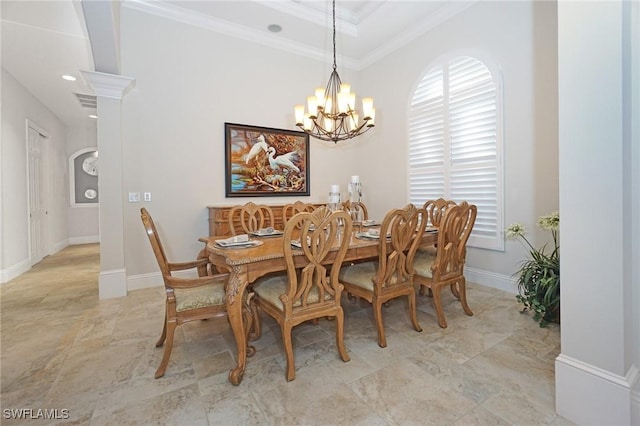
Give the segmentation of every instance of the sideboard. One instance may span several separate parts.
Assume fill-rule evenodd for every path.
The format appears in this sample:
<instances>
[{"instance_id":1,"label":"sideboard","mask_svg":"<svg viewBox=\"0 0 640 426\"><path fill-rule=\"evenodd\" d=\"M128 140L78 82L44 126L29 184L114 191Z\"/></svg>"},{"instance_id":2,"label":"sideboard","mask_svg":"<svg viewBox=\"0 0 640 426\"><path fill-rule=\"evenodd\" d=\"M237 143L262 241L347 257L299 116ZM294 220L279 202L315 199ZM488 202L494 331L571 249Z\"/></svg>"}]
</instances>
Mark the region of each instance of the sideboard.
<instances>
[{"instance_id":1,"label":"sideboard","mask_svg":"<svg viewBox=\"0 0 640 426\"><path fill-rule=\"evenodd\" d=\"M207 206L209 213L209 236L231 235L228 222L230 209L238 204L226 204L224 205L215 205ZM254 203L267 205L271 208L274 214L274 228L280 230L284 229L282 218L282 212L284 205L288 204L273 205L265 203L260 203L254 201ZM311 202L306 203L318 206L325 205L325 203ZM296 202L293 199L291 203Z\"/></svg>"}]
</instances>

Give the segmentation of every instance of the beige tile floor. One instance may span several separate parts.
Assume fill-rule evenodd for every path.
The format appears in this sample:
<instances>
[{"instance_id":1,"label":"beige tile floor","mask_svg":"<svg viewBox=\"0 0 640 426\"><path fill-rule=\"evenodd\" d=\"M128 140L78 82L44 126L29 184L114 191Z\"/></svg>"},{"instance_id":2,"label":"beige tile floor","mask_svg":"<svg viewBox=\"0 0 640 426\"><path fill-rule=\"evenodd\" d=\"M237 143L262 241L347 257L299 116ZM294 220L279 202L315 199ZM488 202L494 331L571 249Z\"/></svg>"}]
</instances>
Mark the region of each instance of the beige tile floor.
<instances>
[{"instance_id":1,"label":"beige tile floor","mask_svg":"<svg viewBox=\"0 0 640 426\"><path fill-rule=\"evenodd\" d=\"M571 424L554 413L554 359L559 352L559 328L554 325L542 330L530 316L520 314L514 295L475 284L468 285L468 300L475 315L469 318L449 293L444 296L448 329L437 327L430 299L419 296L419 319L424 332L416 333L408 320L405 301L394 301L383 312L389 347L378 348L370 306L363 302L345 302L345 342L352 360L346 364L339 359L334 342L333 323L324 319L317 324L304 324L293 330L297 377L293 382L286 382L279 330L275 322L263 315L264 334L255 344L258 353L249 360L243 382L235 387L227 381L227 373L234 365L235 345L225 318L196 322L180 327L166 376L154 380L153 375L163 351L153 346L161 331L164 298L162 287L133 291L126 298L98 301L99 248L95 245L70 246L42 261L30 271L0 287L1 309L1 424L65 424L115 425L132 424L222 425L404 425ZM34 409L28 417L37 417L39 409L57 409L59 418L68 413L69 419L7 419L7 409Z\"/></svg>"}]
</instances>

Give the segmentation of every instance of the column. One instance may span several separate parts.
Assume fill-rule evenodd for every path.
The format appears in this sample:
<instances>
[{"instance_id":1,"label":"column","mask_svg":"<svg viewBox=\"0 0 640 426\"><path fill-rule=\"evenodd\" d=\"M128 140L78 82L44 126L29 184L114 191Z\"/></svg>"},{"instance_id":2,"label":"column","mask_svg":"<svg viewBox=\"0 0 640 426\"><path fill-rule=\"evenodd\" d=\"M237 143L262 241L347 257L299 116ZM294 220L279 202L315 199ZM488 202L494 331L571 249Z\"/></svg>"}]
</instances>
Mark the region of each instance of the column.
<instances>
[{"instance_id":1,"label":"column","mask_svg":"<svg viewBox=\"0 0 640 426\"><path fill-rule=\"evenodd\" d=\"M633 2L587 2L559 1L558 6L559 158L561 237L561 353L556 360L556 412L576 424L621 425L639 424L639 371L638 322L639 314L638 250L639 236L638 210L639 134L632 122L639 116L638 91L638 5Z\"/></svg>"},{"instance_id":2,"label":"column","mask_svg":"<svg viewBox=\"0 0 640 426\"><path fill-rule=\"evenodd\" d=\"M97 141L99 156L99 198L100 263L99 286L99 299L127 296L126 268L124 254L124 208L122 141L122 131L121 102L127 90L135 84L134 78L97 72L82 71L82 75L97 96Z\"/></svg>"}]
</instances>

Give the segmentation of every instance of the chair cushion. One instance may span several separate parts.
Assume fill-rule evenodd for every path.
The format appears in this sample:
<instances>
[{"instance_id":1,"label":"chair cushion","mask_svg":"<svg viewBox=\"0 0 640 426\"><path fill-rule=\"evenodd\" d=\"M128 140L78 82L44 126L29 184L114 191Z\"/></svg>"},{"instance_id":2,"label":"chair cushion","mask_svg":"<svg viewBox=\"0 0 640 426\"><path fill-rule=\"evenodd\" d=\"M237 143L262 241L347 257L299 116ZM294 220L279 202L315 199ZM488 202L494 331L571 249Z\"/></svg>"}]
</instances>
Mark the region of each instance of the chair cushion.
<instances>
[{"instance_id":1,"label":"chair cushion","mask_svg":"<svg viewBox=\"0 0 640 426\"><path fill-rule=\"evenodd\" d=\"M179 312L194 309L225 304L225 295L224 282L223 280L219 283L206 285L198 287L182 289L174 289L174 292L176 300L176 311Z\"/></svg>"},{"instance_id":2,"label":"chair cushion","mask_svg":"<svg viewBox=\"0 0 640 426\"><path fill-rule=\"evenodd\" d=\"M425 251L417 251L414 258L413 265L416 274L424 277L431 278L433 277L431 268L436 259L435 254L431 254Z\"/></svg>"},{"instance_id":3,"label":"chair cushion","mask_svg":"<svg viewBox=\"0 0 640 426\"><path fill-rule=\"evenodd\" d=\"M428 254L434 256L436 255L436 248L434 245L430 245L425 247L426 246L420 247L418 248L418 252L425 253L423 254Z\"/></svg>"},{"instance_id":4,"label":"chair cushion","mask_svg":"<svg viewBox=\"0 0 640 426\"><path fill-rule=\"evenodd\" d=\"M364 262L342 267L339 273L340 282L358 286L359 287L369 290L373 292L374 288L373 278L375 277L377 271L378 263L376 262Z\"/></svg>"},{"instance_id":5,"label":"chair cushion","mask_svg":"<svg viewBox=\"0 0 640 426\"><path fill-rule=\"evenodd\" d=\"M256 281L253 286L253 290L257 296L273 305L283 312L284 306L279 296L287 292L288 280L288 276L285 274L282 275L276 275ZM318 291L315 285L309 292L307 303L316 303L319 299ZM301 300L297 300L293 305L294 308L302 305ZM327 293L325 295L325 300L330 300L333 296Z\"/></svg>"}]
</instances>

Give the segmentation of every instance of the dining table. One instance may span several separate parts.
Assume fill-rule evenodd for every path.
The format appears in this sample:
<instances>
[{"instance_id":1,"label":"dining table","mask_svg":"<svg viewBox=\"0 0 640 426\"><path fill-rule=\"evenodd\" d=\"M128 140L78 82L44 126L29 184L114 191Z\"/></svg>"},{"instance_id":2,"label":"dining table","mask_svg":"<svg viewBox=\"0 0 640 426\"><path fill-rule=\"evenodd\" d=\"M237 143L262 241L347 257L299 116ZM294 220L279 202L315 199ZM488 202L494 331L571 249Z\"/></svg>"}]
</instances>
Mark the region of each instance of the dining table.
<instances>
[{"instance_id":1,"label":"dining table","mask_svg":"<svg viewBox=\"0 0 640 426\"><path fill-rule=\"evenodd\" d=\"M211 264L215 266L220 272L229 271L229 276L226 288L226 297L227 313L235 340L237 349L236 366L231 370L228 377L230 382L235 385L239 385L242 380L244 374L248 352L248 335L243 310L244 294L255 280L269 273L281 271L286 271L286 263L284 255L284 243L282 234L265 236L251 236L250 241L254 241L253 246L240 245L222 246L215 241L224 240L227 236L215 236L209 237L205 249ZM350 240L344 263L369 259L378 257L379 240L374 238L368 238L362 230L355 229L348 237ZM424 232L421 245L432 245L437 243L437 232ZM299 259L301 268L304 264L306 258L300 249L299 256L294 254L294 260ZM326 264L331 264L334 257L330 252L326 259Z\"/></svg>"}]
</instances>

